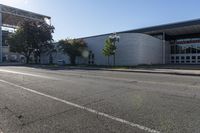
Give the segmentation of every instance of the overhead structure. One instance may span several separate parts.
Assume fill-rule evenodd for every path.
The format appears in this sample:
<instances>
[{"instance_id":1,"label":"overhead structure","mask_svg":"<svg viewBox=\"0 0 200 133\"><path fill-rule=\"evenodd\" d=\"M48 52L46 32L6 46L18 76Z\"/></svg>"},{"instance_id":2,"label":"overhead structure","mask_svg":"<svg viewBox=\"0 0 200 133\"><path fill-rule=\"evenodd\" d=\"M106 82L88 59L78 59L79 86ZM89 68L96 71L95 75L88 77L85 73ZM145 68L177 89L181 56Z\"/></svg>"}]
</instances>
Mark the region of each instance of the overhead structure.
<instances>
[{"instance_id":1,"label":"overhead structure","mask_svg":"<svg viewBox=\"0 0 200 133\"><path fill-rule=\"evenodd\" d=\"M50 25L51 25L51 17L44 15L40 15L42 14L35 13L12 7L6 5L0 4L0 63L2 62L3 46L4 43L2 41L6 39L3 39L3 34L2 30L6 27L7 28L12 28L16 29L20 22L22 22L24 20L41 21L45 22Z\"/></svg>"}]
</instances>

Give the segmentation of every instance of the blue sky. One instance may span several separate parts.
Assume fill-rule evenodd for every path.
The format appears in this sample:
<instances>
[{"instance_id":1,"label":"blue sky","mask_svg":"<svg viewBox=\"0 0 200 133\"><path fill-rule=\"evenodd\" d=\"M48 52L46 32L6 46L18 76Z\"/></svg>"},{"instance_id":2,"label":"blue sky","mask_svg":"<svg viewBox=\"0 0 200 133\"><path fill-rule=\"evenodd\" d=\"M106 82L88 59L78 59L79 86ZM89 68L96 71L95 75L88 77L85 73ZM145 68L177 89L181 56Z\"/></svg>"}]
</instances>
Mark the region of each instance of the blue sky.
<instances>
[{"instance_id":1,"label":"blue sky","mask_svg":"<svg viewBox=\"0 0 200 133\"><path fill-rule=\"evenodd\" d=\"M65 38L75 38L114 32L127 30L144 27L174 22L200 18L200 0L0 0L0 3L31 11L47 15L52 17L52 23L56 29L54 35L54 39L57 40Z\"/></svg>"}]
</instances>

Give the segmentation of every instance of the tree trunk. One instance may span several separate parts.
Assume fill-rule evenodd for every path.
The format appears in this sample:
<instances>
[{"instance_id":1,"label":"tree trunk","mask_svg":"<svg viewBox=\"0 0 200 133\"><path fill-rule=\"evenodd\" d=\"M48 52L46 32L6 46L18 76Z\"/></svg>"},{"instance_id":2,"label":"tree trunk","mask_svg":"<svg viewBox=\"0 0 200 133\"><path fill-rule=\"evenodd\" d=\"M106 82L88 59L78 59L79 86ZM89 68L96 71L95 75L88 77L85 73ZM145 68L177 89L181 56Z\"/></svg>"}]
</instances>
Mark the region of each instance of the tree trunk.
<instances>
[{"instance_id":1,"label":"tree trunk","mask_svg":"<svg viewBox=\"0 0 200 133\"><path fill-rule=\"evenodd\" d=\"M36 56L34 57L35 63L36 64L38 64L38 57Z\"/></svg>"},{"instance_id":2,"label":"tree trunk","mask_svg":"<svg viewBox=\"0 0 200 133\"><path fill-rule=\"evenodd\" d=\"M41 53L38 53L38 57L37 60L38 64L41 64Z\"/></svg>"},{"instance_id":3,"label":"tree trunk","mask_svg":"<svg viewBox=\"0 0 200 133\"><path fill-rule=\"evenodd\" d=\"M108 67L110 65L109 56L108 57Z\"/></svg>"},{"instance_id":4,"label":"tree trunk","mask_svg":"<svg viewBox=\"0 0 200 133\"><path fill-rule=\"evenodd\" d=\"M28 56L26 56L26 64L29 64L30 57Z\"/></svg>"},{"instance_id":5,"label":"tree trunk","mask_svg":"<svg viewBox=\"0 0 200 133\"><path fill-rule=\"evenodd\" d=\"M71 56L70 59L71 65L76 65L76 57L75 56Z\"/></svg>"},{"instance_id":6,"label":"tree trunk","mask_svg":"<svg viewBox=\"0 0 200 133\"><path fill-rule=\"evenodd\" d=\"M53 64L53 57L51 53L49 56L49 64Z\"/></svg>"}]
</instances>

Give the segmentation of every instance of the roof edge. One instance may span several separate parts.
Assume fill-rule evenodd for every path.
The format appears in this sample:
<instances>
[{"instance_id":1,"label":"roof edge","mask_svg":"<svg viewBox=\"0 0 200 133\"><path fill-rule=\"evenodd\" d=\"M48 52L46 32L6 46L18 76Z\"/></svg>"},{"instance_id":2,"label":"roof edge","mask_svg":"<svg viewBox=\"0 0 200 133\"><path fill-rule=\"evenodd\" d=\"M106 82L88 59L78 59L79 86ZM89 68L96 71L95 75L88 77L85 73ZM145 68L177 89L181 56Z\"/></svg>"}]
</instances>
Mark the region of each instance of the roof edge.
<instances>
[{"instance_id":1,"label":"roof edge","mask_svg":"<svg viewBox=\"0 0 200 133\"><path fill-rule=\"evenodd\" d=\"M51 19L51 17L46 15L41 14L30 11L25 10L18 8L6 5L2 4L0 4L0 6L2 6L15 9L17 10L21 10L21 11L33 14L44 17L45 18Z\"/></svg>"}]
</instances>

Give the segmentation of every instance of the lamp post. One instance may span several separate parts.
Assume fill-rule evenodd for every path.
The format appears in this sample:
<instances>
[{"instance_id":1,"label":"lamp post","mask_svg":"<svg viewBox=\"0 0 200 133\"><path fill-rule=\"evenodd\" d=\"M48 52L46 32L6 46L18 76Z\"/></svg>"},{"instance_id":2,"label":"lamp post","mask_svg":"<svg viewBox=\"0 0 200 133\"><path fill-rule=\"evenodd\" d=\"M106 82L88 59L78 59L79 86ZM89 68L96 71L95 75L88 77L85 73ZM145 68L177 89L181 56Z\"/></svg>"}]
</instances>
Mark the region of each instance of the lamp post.
<instances>
[{"instance_id":1,"label":"lamp post","mask_svg":"<svg viewBox=\"0 0 200 133\"><path fill-rule=\"evenodd\" d=\"M114 46L116 46L116 42L119 42L120 38L119 34L118 36L117 33L113 33L113 34L109 36L109 39L111 39L111 43L112 42ZM113 59L113 63L115 67L115 58L116 50L112 51L114 52Z\"/></svg>"}]
</instances>

